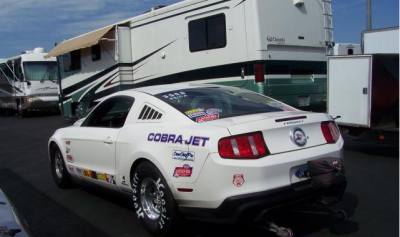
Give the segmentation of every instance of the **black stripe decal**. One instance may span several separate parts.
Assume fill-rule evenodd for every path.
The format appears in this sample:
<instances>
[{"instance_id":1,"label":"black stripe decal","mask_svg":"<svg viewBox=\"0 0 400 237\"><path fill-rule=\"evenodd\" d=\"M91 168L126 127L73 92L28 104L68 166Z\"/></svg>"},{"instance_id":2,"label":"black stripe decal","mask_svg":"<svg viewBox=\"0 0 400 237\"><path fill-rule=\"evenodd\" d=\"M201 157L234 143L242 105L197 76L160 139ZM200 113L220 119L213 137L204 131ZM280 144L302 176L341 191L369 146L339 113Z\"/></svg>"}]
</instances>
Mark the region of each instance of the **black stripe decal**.
<instances>
[{"instance_id":1,"label":"black stripe decal","mask_svg":"<svg viewBox=\"0 0 400 237\"><path fill-rule=\"evenodd\" d=\"M214 3L200 7L175 14L167 17L161 18L157 20L152 21L135 26L131 27L131 29L137 28L143 26L157 22L167 19L182 15L188 13L195 11L212 6L224 3L232 0L225 0L220 2Z\"/></svg>"},{"instance_id":2,"label":"black stripe decal","mask_svg":"<svg viewBox=\"0 0 400 237\"><path fill-rule=\"evenodd\" d=\"M143 80L156 75L147 76L134 80L134 84L116 86L96 94L94 92L109 79L105 80L96 87L87 92L84 98L85 101L93 101L115 92L123 90L148 86L177 83L182 82L192 82L202 80L235 77L239 77L241 72L242 67L246 68L246 76L254 76L254 64L259 63L265 63L266 75L281 75L294 74L304 72L304 75L319 74L326 74L326 62L322 62L314 61L316 62L302 61L265 60L263 61L254 61L223 65L183 72L155 78L141 82Z\"/></svg>"},{"instance_id":3,"label":"black stripe decal","mask_svg":"<svg viewBox=\"0 0 400 237\"><path fill-rule=\"evenodd\" d=\"M246 1L247 0L242 0L241 2L234 6L234 8L240 5Z\"/></svg>"}]
</instances>

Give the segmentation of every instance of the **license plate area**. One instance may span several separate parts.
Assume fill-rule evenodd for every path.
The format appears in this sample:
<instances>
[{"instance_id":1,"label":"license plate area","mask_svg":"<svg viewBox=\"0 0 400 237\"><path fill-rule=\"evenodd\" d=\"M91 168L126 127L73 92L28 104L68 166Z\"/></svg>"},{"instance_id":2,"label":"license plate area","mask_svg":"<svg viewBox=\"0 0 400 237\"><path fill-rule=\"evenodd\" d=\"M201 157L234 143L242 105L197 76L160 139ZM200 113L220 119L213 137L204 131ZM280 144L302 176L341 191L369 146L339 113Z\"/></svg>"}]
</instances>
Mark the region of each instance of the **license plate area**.
<instances>
[{"instance_id":1,"label":"license plate area","mask_svg":"<svg viewBox=\"0 0 400 237\"><path fill-rule=\"evenodd\" d=\"M291 168L290 170L290 174L291 184L292 184L308 180L310 179L309 172L309 168L306 163L305 165L296 166Z\"/></svg>"}]
</instances>

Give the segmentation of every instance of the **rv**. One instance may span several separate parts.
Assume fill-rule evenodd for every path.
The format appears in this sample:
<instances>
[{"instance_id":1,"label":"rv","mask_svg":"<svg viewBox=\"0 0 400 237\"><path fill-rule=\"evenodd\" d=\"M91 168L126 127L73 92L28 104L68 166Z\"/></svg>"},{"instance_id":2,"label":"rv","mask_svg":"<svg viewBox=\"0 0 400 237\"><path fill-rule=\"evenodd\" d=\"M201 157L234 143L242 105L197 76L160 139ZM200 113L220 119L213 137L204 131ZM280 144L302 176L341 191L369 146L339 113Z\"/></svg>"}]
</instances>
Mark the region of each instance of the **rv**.
<instances>
[{"instance_id":1,"label":"rv","mask_svg":"<svg viewBox=\"0 0 400 237\"><path fill-rule=\"evenodd\" d=\"M18 112L21 116L25 116L29 111L40 110L58 110L58 88L57 84L58 78L58 69L55 56L47 59L43 58L47 54L43 48L36 48L33 50L27 51L17 56L0 61L0 109L6 111L7 113Z\"/></svg>"},{"instance_id":2,"label":"rv","mask_svg":"<svg viewBox=\"0 0 400 237\"><path fill-rule=\"evenodd\" d=\"M333 53L333 36L331 2L327 0L314 0L310 1L296 0L187 0L165 7L161 6L135 17L59 43L46 57L57 56L61 75L59 86L63 117L74 118L84 116L101 98L114 92L131 88L161 84L187 82L228 85L246 88L274 98L304 110L326 111L327 66L326 55Z\"/></svg>"}]
</instances>

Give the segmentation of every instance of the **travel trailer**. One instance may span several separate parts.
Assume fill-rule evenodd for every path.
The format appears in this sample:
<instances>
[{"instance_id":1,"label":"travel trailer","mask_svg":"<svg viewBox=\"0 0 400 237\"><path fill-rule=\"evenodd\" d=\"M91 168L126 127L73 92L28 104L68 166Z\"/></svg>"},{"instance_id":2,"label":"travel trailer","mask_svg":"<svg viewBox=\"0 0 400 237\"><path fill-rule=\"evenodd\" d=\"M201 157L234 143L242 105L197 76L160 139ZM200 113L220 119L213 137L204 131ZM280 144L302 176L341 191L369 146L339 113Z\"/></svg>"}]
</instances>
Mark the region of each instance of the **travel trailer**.
<instances>
[{"instance_id":1,"label":"travel trailer","mask_svg":"<svg viewBox=\"0 0 400 237\"><path fill-rule=\"evenodd\" d=\"M47 54L43 48L35 48L34 50L25 52L17 56L0 61L0 109L10 113L17 111L22 116L26 115L29 111L40 110L58 110L58 89L57 85L58 77L58 71L56 59L54 56L46 59L43 57Z\"/></svg>"},{"instance_id":2,"label":"travel trailer","mask_svg":"<svg viewBox=\"0 0 400 237\"><path fill-rule=\"evenodd\" d=\"M92 106L105 96L117 91L144 86L184 82L205 83L238 86L267 95L304 110L326 111L327 70L326 55L333 53L333 36L331 2L327 0L304 1L300 0L187 0L165 7L161 6L135 17L59 43L46 57L57 56L61 75L59 86L62 114L68 118L84 117Z\"/></svg>"}]
</instances>

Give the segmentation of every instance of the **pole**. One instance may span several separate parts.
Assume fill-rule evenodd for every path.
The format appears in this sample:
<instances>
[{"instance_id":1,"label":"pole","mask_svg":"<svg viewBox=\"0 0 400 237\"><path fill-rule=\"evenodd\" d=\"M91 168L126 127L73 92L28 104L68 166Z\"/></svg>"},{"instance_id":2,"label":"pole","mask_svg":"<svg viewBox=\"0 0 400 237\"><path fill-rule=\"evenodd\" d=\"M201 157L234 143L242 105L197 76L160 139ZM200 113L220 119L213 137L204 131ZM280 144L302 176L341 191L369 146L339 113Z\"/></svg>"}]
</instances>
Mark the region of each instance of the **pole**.
<instances>
[{"instance_id":1,"label":"pole","mask_svg":"<svg viewBox=\"0 0 400 237\"><path fill-rule=\"evenodd\" d=\"M371 30L372 28L372 16L371 1L373 0L367 0L367 30Z\"/></svg>"}]
</instances>

